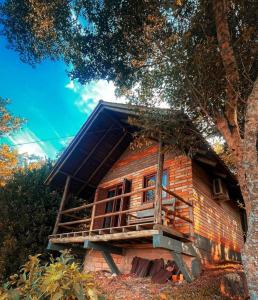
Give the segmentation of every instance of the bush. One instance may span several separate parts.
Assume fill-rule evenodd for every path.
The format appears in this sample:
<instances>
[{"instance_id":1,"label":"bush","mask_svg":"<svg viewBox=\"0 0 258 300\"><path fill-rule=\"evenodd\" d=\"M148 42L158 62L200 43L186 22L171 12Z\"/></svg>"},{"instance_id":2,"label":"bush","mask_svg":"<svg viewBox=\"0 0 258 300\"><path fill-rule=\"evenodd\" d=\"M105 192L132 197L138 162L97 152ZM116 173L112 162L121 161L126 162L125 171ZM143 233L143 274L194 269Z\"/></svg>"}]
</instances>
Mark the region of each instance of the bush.
<instances>
[{"instance_id":1,"label":"bush","mask_svg":"<svg viewBox=\"0 0 258 300\"><path fill-rule=\"evenodd\" d=\"M80 272L79 264L75 262L74 257L70 255L69 251L63 251L60 257L55 258L51 257L49 263L42 264L39 259L40 255L30 256L28 261L21 269L19 273L11 276L9 281L0 290L0 300L17 300L21 299L36 300L43 300L48 299L55 300L64 299L83 300L87 299L96 300L98 299L92 287L91 276Z\"/></svg>"},{"instance_id":2,"label":"bush","mask_svg":"<svg viewBox=\"0 0 258 300\"><path fill-rule=\"evenodd\" d=\"M53 230L60 201L60 194L56 192L50 187L43 184L52 167L51 162L47 162L37 169L23 169L14 174L12 179L9 180L4 187L0 187L0 243L0 282L6 280L10 274L16 273L20 266L24 264L29 254L34 255L37 253L43 253L47 245L48 240L48 236Z\"/></svg>"}]
</instances>

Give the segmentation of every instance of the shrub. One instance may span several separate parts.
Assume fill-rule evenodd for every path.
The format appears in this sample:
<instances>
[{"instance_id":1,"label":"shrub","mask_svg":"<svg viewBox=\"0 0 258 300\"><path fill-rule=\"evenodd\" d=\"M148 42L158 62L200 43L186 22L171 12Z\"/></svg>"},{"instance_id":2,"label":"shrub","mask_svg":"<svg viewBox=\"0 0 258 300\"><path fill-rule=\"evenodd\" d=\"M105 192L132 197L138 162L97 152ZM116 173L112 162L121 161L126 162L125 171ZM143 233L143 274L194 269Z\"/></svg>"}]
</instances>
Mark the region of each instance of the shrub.
<instances>
[{"instance_id":1,"label":"shrub","mask_svg":"<svg viewBox=\"0 0 258 300\"><path fill-rule=\"evenodd\" d=\"M93 300L98 299L92 287L91 275L80 272L79 264L75 262L74 258L69 251L63 251L60 257L55 258L51 257L49 263L42 264L39 259L40 255L30 256L28 261L21 269L19 273L11 276L9 281L0 290L0 300L17 300L21 299L32 300L43 300L47 299L56 300L62 299L67 300L82 300L89 299Z\"/></svg>"},{"instance_id":2,"label":"shrub","mask_svg":"<svg viewBox=\"0 0 258 300\"><path fill-rule=\"evenodd\" d=\"M0 243L0 283L5 281L11 274L16 273L20 266L24 264L29 254L34 255L38 253L44 253L48 240L48 235L52 232L55 222L61 196L50 187L43 184L52 167L51 162L47 162L39 168L31 170L27 169L22 169L13 175L12 179L8 181L4 187L0 187Z\"/></svg>"}]
</instances>

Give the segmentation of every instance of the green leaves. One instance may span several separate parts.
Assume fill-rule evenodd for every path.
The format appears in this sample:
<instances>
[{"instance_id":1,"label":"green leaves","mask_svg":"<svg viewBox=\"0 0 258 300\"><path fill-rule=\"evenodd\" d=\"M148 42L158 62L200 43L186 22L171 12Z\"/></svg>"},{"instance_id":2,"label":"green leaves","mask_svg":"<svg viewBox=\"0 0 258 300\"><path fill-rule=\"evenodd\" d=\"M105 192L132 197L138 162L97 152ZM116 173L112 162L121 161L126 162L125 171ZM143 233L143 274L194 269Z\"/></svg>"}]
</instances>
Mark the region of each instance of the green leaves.
<instances>
[{"instance_id":1,"label":"green leaves","mask_svg":"<svg viewBox=\"0 0 258 300\"><path fill-rule=\"evenodd\" d=\"M60 199L59 193L53 191L51 188L44 185L44 181L50 171L52 164L47 161L44 165L37 169L29 170L21 170L15 173L13 177L4 187L0 188L0 228L1 232L0 241L0 282L5 277L17 271L20 265L24 264L28 256L37 253L44 253L47 242L47 237L52 232Z\"/></svg>"}]
</instances>

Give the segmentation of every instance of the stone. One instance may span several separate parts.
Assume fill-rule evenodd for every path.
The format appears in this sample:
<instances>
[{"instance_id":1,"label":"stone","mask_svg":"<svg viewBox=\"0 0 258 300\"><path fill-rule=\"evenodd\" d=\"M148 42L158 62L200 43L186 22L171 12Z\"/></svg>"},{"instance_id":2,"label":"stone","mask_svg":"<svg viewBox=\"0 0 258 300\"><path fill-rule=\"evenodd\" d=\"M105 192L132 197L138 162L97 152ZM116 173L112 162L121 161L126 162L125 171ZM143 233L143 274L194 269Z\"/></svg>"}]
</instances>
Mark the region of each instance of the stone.
<instances>
[{"instance_id":1,"label":"stone","mask_svg":"<svg viewBox=\"0 0 258 300\"><path fill-rule=\"evenodd\" d=\"M231 274L227 274L221 279L220 288L222 295L223 295L230 298L231 299L243 299L243 297L245 294L245 286L243 280L244 280L239 274L233 273L229 273Z\"/></svg>"}]
</instances>

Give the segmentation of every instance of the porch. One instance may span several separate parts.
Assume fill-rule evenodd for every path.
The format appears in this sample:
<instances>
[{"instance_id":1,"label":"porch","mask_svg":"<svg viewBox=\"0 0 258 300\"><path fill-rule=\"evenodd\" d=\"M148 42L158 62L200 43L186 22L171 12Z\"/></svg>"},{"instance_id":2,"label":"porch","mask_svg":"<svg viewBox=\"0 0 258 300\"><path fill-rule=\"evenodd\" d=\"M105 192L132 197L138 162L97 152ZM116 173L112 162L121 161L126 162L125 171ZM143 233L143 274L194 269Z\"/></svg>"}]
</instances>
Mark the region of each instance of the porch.
<instances>
[{"instance_id":1,"label":"porch","mask_svg":"<svg viewBox=\"0 0 258 300\"><path fill-rule=\"evenodd\" d=\"M111 197L91 203L68 209L61 209L58 214L57 220L53 234L48 237L51 243L82 243L86 240L94 242L99 242L108 241L114 243L124 244L129 243L150 243L154 235L159 234L165 235L181 241L192 241L193 237L192 203L184 199L172 191L160 186L156 185ZM124 206L125 201L129 202L130 197L137 195L143 196L144 194L150 192L155 196L154 201L133 207ZM119 206L118 210L114 212L107 212L103 214L96 214L98 206L105 205L106 207L110 203L112 207ZM189 233L180 232L180 225L188 225ZM182 215L181 211L182 207L187 210L189 216ZM101 222L100 228L96 228L96 222ZM166 200L162 199L162 193L166 193ZM68 187L65 190L63 198L66 198ZM87 217L78 217L82 215Z\"/></svg>"},{"instance_id":2,"label":"porch","mask_svg":"<svg viewBox=\"0 0 258 300\"><path fill-rule=\"evenodd\" d=\"M192 204L181 197L172 191L167 189L160 184L161 180L156 180L156 185L111 197L91 203L68 209L62 209L64 203L61 203L56 225L54 231L64 231L62 232L56 232L49 236L49 242L48 249L61 251L63 249L70 248L75 252L83 254L88 253L82 251L89 250L96 250L100 252L112 272L120 275L119 267L114 260L113 254L124 256L127 249L134 249L135 245L143 247L142 249L150 247L153 249L165 249L170 253L171 257L187 281L191 282L196 275L200 273L200 264L192 244L193 236ZM146 192L150 192L155 196L153 202L144 204L127 209L123 209L125 201L138 194L143 197ZM119 210L115 212L107 213L96 215L97 207L104 204L107 208L107 203L112 203L112 207L119 205ZM189 269L184 262L182 254L191 259L198 260L194 271ZM177 221L188 224L189 228L189 233L182 233L176 226ZM181 215L180 208L187 207L189 216ZM76 213L85 212L90 217L79 218ZM66 198L69 184L69 178L64 193L63 201ZM102 219L101 228L95 228L94 224ZM62 217L73 219L69 221L61 222ZM166 200L162 199L162 193L166 193ZM104 224L117 225L115 226L103 227ZM157 172L157 178L161 177L161 172ZM103 221L108 219L108 223Z\"/></svg>"}]
</instances>

